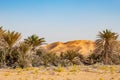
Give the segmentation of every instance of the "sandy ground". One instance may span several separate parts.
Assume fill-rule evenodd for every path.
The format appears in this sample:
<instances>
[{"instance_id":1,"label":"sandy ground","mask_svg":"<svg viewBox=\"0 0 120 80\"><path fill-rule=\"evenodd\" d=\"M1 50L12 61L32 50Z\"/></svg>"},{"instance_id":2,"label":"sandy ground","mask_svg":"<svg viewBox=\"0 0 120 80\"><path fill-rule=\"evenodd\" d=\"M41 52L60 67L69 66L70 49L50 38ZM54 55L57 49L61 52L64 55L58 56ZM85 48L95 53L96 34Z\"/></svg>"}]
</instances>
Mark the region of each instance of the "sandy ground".
<instances>
[{"instance_id":1,"label":"sandy ground","mask_svg":"<svg viewBox=\"0 0 120 80\"><path fill-rule=\"evenodd\" d=\"M92 66L73 66L65 68L63 67L50 67L44 68L46 67L32 68L28 68L22 69L18 68L14 69L0 69L0 80L120 80L120 66L94 66L90 67Z\"/></svg>"}]
</instances>

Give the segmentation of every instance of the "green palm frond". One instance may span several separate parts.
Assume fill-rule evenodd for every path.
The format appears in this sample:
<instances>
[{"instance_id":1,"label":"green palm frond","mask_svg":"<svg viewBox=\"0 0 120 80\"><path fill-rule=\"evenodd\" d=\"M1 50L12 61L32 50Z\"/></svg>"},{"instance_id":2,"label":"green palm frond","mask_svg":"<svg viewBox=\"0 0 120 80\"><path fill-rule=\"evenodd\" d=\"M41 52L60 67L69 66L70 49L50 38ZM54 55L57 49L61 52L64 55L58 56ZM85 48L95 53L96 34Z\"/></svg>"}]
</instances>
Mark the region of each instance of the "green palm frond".
<instances>
[{"instance_id":1,"label":"green palm frond","mask_svg":"<svg viewBox=\"0 0 120 80\"><path fill-rule=\"evenodd\" d=\"M97 34L98 38L99 38L103 40L116 40L117 39L119 35L117 33L113 32L110 32L112 31L107 29L101 32L99 32L98 36Z\"/></svg>"},{"instance_id":2,"label":"green palm frond","mask_svg":"<svg viewBox=\"0 0 120 80\"><path fill-rule=\"evenodd\" d=\"M3 34L3 37L5 41L6 41L10 48L12 48L15 43L20 39L21 35L20 33L16 32L15 31L11 32L9 30Z\"/></svg>"},{"instance_id":3,"label":"green palm frond","mask_svg":"<svg viewBox=\"0 0 120 80\"><path fill-rule=\"evenodd\" d=\"M26 39L25 38L25 43L29 44L29 45L34 47L37 46L41 45L45 42L44 38L39 38L37 35L33 34L33 35L29 37Z\"/></svg>"}]
</instances>

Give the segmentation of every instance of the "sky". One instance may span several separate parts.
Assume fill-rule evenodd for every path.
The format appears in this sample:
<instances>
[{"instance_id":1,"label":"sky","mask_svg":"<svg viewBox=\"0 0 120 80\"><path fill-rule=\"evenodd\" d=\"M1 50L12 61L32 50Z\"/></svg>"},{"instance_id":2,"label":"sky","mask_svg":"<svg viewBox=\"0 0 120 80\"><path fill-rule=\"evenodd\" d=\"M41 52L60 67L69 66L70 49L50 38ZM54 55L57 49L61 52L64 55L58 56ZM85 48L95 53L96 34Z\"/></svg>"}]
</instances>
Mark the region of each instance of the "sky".
<instances>
[{"instance_id":1,"label":"sky","mask_svg":"<svg viewBox=\"0 0 120 80\"><path fill-rule=\"evenodd\" d=\"M97 35L99 31L101 31L105 29L109 29L115 32L120 33L120 0L0 0L0 26L3 26L3 29L14 31L16 31L22 33L22 39L26 38L31 35L34 34L35 34L42 38L43 37L44 37L47 43L56 42L56 41L60 41L64 42L74 40L95 40L97 39L96 35Z\"/></svg>"}]
</instances>

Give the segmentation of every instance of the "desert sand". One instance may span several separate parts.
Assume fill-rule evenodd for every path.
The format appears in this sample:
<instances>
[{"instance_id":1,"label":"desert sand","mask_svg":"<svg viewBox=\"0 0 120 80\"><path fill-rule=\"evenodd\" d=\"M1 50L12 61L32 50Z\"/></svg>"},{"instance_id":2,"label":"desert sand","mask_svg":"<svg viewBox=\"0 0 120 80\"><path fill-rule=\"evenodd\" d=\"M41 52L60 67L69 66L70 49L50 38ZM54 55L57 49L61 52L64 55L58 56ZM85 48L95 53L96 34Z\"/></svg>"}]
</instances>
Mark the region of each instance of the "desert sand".
<instances>
[{"instance_id":1,"label":"desert sand","mask_svg":"<svg viewBox=\"0 0 120 80\"><path fill-rule=\"evenodd\" d=\"M32 68L28 68L22 69L18 68L14 69L0 69L0 80L120 80L120 66L98 66L94 65L92 66L74 66L63 68L65 67L46 67L48 68L43 67L35 68L36 67Z\"/></svg>"}]
</instances>

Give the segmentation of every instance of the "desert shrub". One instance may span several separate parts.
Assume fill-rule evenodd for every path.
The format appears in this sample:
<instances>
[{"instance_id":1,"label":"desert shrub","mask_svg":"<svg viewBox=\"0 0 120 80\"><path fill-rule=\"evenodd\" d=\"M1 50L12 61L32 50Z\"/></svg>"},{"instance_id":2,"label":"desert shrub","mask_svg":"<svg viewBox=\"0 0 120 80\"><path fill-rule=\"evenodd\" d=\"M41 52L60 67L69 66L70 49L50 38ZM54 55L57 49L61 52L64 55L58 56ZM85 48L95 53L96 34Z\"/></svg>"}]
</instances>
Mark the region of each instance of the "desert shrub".
<instances>
[{"instance_id":1,"label":"desert shrub","mask_svg":"<svg viewBox=\"0 0 120 80\"><path fill-rule=\"evenodd\" d=\"M118 54L111 54L113 55L109 57L111 57L111 63L117 65L119 65L120 63L120 55Z\"/></svg>"},{"instance_id":2,"label":"desert shrub","mask_svg":"<svg viewBox=\"0 0 120 80\"><path fill-rule=\"evenodd\" d=\"M72 62L71 62L67 59L61 59L60 62L61 66L65 66L65 67L73 65Z\"/></svg>"},{"instance_id":3,"label":"desert shrub","mask_svg":"<svg viewBox=\"0 0 120 80\"><path fill-rule=\"evenodd\" d=\"M55 54L57 53L47 52L44 48L40 48L35 51L35 54L32 55L32 65L35 67L42 66L40 65L44 66L48 66L52 65L53 66L57 66L60 62L60 58Z\"/></svg>"},{"instance_id":4,"label":"desert shrub","mask_svg":"<svg viewBox=\"0 0 120 80\"><path fill-rule=\"evenodd\" d=\"M40 49L36 49L35 54L36 55L40 57L42 55L48 52L47 50L41 47L38 48Z\"/></svg>"},{"instance_id":5,"label":"desert shrub","mask_svg":"<svg viewBox=\"0 0 120 80\"><path fill-rule=\"evenodd\" d=\"M87 58L86 63L87 64L94 64L102 62L101 61L101 54L98 54L94 53L92 54Z\"/></svg>"},{"instance_id":6,"label":"desert shrub","mask_svg":"<svg viewBox=\"0 0 120 80\"><path fill-rule=\"evenodd\" d=\"M7 66L5 67L9 66L7 67L12 67L12 66L16 60L14 59L17 59L17 55L13 53L16 53L14 48L11 50L10 49L6 47L1 49L0 50L0 62L1 66ZM11 53L11 54L8 53L11 51Z\"/></svg>"},{"instance_id":7,"label":"desert shrub","mask_svg":"<svg viewBox=\"0 0 120 80\"><path fill-rule=\"evenodd\" d=\"M45 49L40 47L41 48L37 49L36 50L32 56L32 65L33 67L37 67L43 65L43 61L41 61L45 59L42 58L44 54L44 57L47 52Z\"/></svg>"},{"instance_id":8,"label":"desert shrub","mask_svg":"<svg viewBox=\"0 0 120 80\"><path fill-rule=\"evenodd\" d=\"M46 53L41 55L41 60L43 65L47 66L51 65L56 66L58 65L60 60L58 56L54 53Z\"/></svg>"},{"instance_id":9,"label":"desert shrub","mask_svg":"<svg viewBox=\"0 0 120 80\"><path fill-rule=\"evenodd\" d=\"M0 61L3 67L4 66L11 66L10 63L12 62L11 57L10 53L9 55L10 49L6 47L1 49L0 50Z\"/></svg>"},{"instance_id":10,"label":"desert shrub","mask_svg":"<svg viewBox=\"0 0 120 80\"><path fill-rule=\"evenodd\" d=\"M90 55L87 60L89 60L85 63L92 64L100 63L104 64L104 62L102 61L104 61L102 57L102 54L101 54L94 53ZM108 64L111 65L115 64L116 65L120 64L120 55L118 54L111 53L113 54L109 55L108 54L109 60Z\"/></svg>"},{"instance_id":11,"label":"desert shrub","mask_svg":"<svg viewBox=\"0 0 120 80\"><path fill-rule=\"evenodd\" d=\"M33 55L32 58L32 66L34 67L38 67L42 65L41 59L40 56L36 55Z\"/></svg>"},{"instance_id":12,"label":"desert shrub","mask_svg":"<svg viewBox=\"0 0 120 80\"><path fill-rule=\"evenodd\" d=\"M26 44L23 42L21 43L20 44L15 50L13 50L12 54L14 62L14 67L19 67L23 68L26 67L30 67L31 63L31 57L32 55L30 53L30 46Z\"/></svg>"},{"instance_id":13,"label":"desert shrub","mask_svg":"<svg viewBox=\"0 0 120 80\"><path fill-rule=\"evenodd\" d=\"M65 66L65 65L69 64L67 65L74 65L74 64L78 65L82 64L83 60L84 62L84 57L79 53L76 51L71 50L64 53L61 53L60 57L61 59L61 64Z\"/></svg>"}]
</instances>

